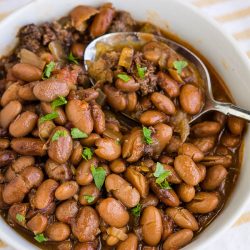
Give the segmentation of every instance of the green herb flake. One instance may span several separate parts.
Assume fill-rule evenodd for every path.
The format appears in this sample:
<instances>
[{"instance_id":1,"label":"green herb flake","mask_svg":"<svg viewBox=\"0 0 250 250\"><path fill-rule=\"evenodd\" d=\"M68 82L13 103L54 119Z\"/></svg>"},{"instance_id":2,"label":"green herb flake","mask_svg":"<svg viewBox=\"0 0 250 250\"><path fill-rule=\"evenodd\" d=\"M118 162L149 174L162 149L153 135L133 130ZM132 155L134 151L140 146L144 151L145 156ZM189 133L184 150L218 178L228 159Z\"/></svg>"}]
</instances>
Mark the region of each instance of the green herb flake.
<instances>
[{"instance_id":1,"label":"green herb flake","mask_svg":"<svg viewBox=\"0 0 250 250\"><path fill-rule=\"evenodd\" d=\"M132 215L136 217L140 217L142 206L139 202L136 207L132 208L131 211Z\"/></svg>"},{"instance_id":2,"label":"green herb flake","mask_svg":"<svg viewBox=\"0 0 250 250\"><path fill-rule=\"evenodd\" d=\"M106 170L105 172L104 168L100 167L94 168L96 167L92 165L91 168L91 172L93 176L95 184L99 190L101 189L104 183L106 175Z\"/></svg>"},{"instance_id":3,"label":"green herb flake","mask_svg":"<svg viewBox=\"0 0 250 250\"><path fill-rule=\"evenodd\" d=\"M55 108L63 105L67 104L67 101L65 97L61 96L58 97L58 98L54 100L51 104L52 109L55 110Z\"/></svg>"},{"instance_id":4,"label":"green herb flake","mask_svg":"<svg viewBox=\"0 0 250 250\"><path fill-rule=\"evenodd\" d=\"M52 61L46 65L43 73L42 78L43 80L47 79L51 76L51 72L52 73L54 69L56 64L54 64L56 63Z\"/></svg>"},{"instance_id":5,"label":"green herb flake","mask_svg":"<svg viewBox=\"0 0 250 250\"><path fill-rule=\"evenodd\" d=\"M138 64L136 65L138 74L141 79L144 79L145 78L146 70L147 72L147 67L142 67Z\"/></svg>"},{"instance_id":6,"label":"green herb flake","mask_svg":"<svg viewBox=\"0 0 250 250\"><path fill-rule=\"evenodd\" d=\"M19 222L24 222L25 220L25 216L22 215L18 213L16 215L16 220Z\"/></svg>"},{"instance_id":7,"label":"green herb flake","mask_svg":"<svg viewBox=\"0 0 250 250\"><path fill-rule=\"evenodd\" d=\"M117 77L125 82L127 82L131 79L130 76L126 75L128 74L122 73L120 74L118 74Z\"/></svg>"},{"instance_id":8,"label":"green herb flake","mask_svg":"<svg viewBox=\"0 0 250 250\"><path fill-rule=\"evenodd\" d=\"M39 124L44 123L46 121L52 120L60 116L58 114L57 112L53 112L48 114L47 113L44 117L43 115L39 120Z\"/></svg>"},{"instance_id":9,"label":"green herb flake","mask_svg":"<svg viewBox=\"0 0 250 250\"><path fill-rule=\"evenodd\" d=\"M53 135L51 141L52 139L52 142L56 141L61 137L66 137L67 135L67 131L63 130L60 130L56 131Z\"/></svg>"},{"instance_id":10,"label":"green herb flake","mask_svg":"<svg viewBox=\"0 0 250 250\"><path fill-rule=\"evenodd\" d=\"M86 147L86 149L85 147L82 153L82 157L86 160L90 160L92 158L93 154L92 150L90 148Z\"/></svg>"},{"instance_id":11,"label":"green herb flake","mask_svg":"<svg viewBox=\"0 0 250 250\"><path fill-rule=\"evenodd\" d=\"M43 235L43 233L39 234L36 234L34 238L37 242L41 243L49 240Z\"/></svg>"},{"instance_id":12,"label":"green herb flake","mask_svg":"<svg viewBox=\"0 0 250 250\"><path fill-rule=\"evenodd\" d=\"M188 66L188 63L185 61L179 60L181 61L174 61L173 64L174 68L176 69L178 74L181 75L183 69Z\"/></svg>"},{"instance_id":13,"label":"green herb flake","mask_svg":"<svg viewBox=\"0 0 250 250\"><path fill-rule=\"evenodd\" d=\"M167 177L171 175L171 171L167 170L165 170L162 164L158 162L157 161L156 168L156 169L153 175L156 177L156 182L161 188L166 189L171 189L171 188L167 180L166 179Z\"/></svg>"},{"instance_id":14,"label":"green herb flake","mask_svg":"<svg viewBox=\"0 0 250 250\"><path fill-rule=\"evenodd\" d=\"M71 62L78 65L79 64L77 60L73 55L71 51L67 58L69 62Z\"/></svg>"},{"instance_id":15,"label":"green herb flake","mask_svg":"<svg viewBox=\"0 0 250 250\"><path fill-rule=\"evenodd\" d=\"M94 201L95 197L91 195L85 195L83 196L84 198L87 202L88 203L92 203Z\"/></svg>"},{"instance_id":16,"label":"green herb flake","mask_svg":"<svg viewBox=\"0 0 250 250\"><path fill-rule=\"evenodd\" d=\"M77 128L72 128L71 131L71 135L73 139L78 139L87 138L88 136L88 135Z\"/></svg>"},{"instance_id":17,"label":"green herb flake","mask_svg":"<svg viewBox=\"0 0 250 250\"><path fill-rule=\"evenodd\" d=\"M142 129L145 142L148 144L152 144L153 142L152 138L151 137L152 131L148 128L144 126L143 125L143 129Z\"/></svg>"}]
</instances>

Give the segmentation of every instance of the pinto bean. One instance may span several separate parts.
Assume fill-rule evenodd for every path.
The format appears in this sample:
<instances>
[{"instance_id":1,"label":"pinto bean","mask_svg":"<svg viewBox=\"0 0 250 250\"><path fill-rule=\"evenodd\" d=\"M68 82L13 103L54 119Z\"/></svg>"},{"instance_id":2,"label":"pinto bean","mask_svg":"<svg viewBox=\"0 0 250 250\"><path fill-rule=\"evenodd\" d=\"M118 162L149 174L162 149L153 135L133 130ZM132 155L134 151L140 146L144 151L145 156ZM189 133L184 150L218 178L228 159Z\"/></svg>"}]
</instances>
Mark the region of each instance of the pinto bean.
<instances>
[{"instance_id":1,"label":"pinto bean","mask_svg":"<svg viewBox=\"0 0 250 250\"><path fill-rule=\"evenodd\" d=\"M179 96L180 92L180 88L178 83L172 78L168 75L162 72L160 72L157 74L158 78L158 84L163 91L171 98L175 98L175 97Z\"/></svg>"},{"instance_id":2,"label":"pinto bean","mask_svg":"<svg viewBox=\"0 0 250 250\"><path fill-rule=\"evenodd\" d=\"M25 218L29 208L29 204L27 203L16 203L18 204L13 204L9 209L8 214L7 221L12 224L17 224L21 226L25 227L25 221L18 221L16 217L17 217L17 214L19 214L23 216Z\"/></svg>"},{"instance_id":3,"label":"pinto bean","mask_svg":"<svg viewBox=\"0 0 250 250\"><path fill-rule=\"evenodd\" d=\"M94 129L96 133L101 134L105 131L106 128L105 123L105 115L101 108L101 106L96 103L92 103L91 106L91 110L94 123Z\"/></svg>"},{"instance_id":4,"label":"pinto bean","mask_svg":"<svg viewBox=\"0 0 250 250\"><path fill-rule=\"evenodd\" d=\"M200 182L201 182L205 179L206 175L206 169L205 165L198 163L197 162L197 166L200 173Z\"/></svg>"},{"instance_id":5,"label":"pinto bean","mask_svg":"<svg viewBox=\"0 0 250 250\"><path fill-rule=\"evenodd\" d=\"M156 107L159 111L163 112L168 115L174 115L176 113L176 109L174 104L171 99L166 96L163 94L158 92L154 92L151 96L151 100L152 102Z\"/></svg>"},{"instance_id":6,"label":"pinto bean","mask_svg":"<svg viewBox=\"0 0 250 250\"><path fill-rule=\"evenodd\" d=\"M69 86L66 81L65 81L58 79L49 79L43 81L37 82L33 89L33 92L37 99L41 100L39 101L50 102L54 100L59 96L66 97L69 93Z\"/></svg>"},{"instance_id":7,"label":"pinto bean","mask_svg":"<svg viewBox=\"0 0 250 250\"><path fill-rule=\"evenodd\" d=\"M220 131L221 128L219 123L211 121L205 121L196 124L192 126L191 130L193 134L197 137L207 137L217 135Z\"/></svg>"},{"instance_id":8,"label":"pinto bean","mask_svg":"<svg viewBox=\"0 0 250 250\"><path fill-rule=\"evenodd\" d=\"M215 210L219 203L219 197L217 193L207 192L200 192L198 193L197 193L191 202L187 204L186 208L191 212L194 213L205 214L213 211L214 210Z\"/></svg>"},{"instance_id":9,"label":"pinto bean","mask_svg":"<svg viewBox=\"0 0 250 250\"><path fill-rule=\"evenodd\" d=\"M147 197L141 199L140 203L142 207L142 209L143 209L149 206L153 206L156 207L158 205L159 201L159 199L157 198L158 197L152 194L150 192Z\"/></svg>"},{"instance_id":10,"label":"pinto bean","mask_svg":"<svg viewBox=\"0 0 250 250\"><path fill-rule=\"evenodd\" d=\"M146 198L148 196L149 188L149 184L145 176L141 174L141 173L137 171L132 167L131 166L126 169L125 176L130 183L137 189L140 194L142 198Z\"/></svg>"},{"instance_id":11,"label":"pinto bean","mask_svg":"<svg viewBox=\"0 0 250 250\"><path fill-rule=\"evenodd\" d=\"M227 125L231 133L237 136L241 135L243 131L246 124L245 120L235 117L231 116L228 117Z\"/></svg>"},{"instance_id":12,"label":"pinto bean","mask_svg":"<svg viewBox=\"0 0 250 250\"><path fill-rule=\"evenodd\" d=\"M26 111L22 113L10 124L9 128L9 132L12 136L17 137L22 137L28 135L34 128L38 119L38 117L35 113L28 111Z\"/></svg>"},{"instance_id":13,"label":"pinto bean","mask_svg":"<svg viewBox=\"0 0 250 250\"><path fill-rule=\"evenodd\" d=\"M160 162L167 165L173 165L174 161L175 160L171 157L166 155L161 155L159 159L159 163Z\"/></svg>"},{"instance_id":14,"label":"pinto bean","mask_svg":"<svg viewBox=\"0 0 250 250\"><path fill-rule=\"evenodd\" d=\"M88 137L80 140L80 141L82 145L87 147L91 147L95 145L95 141L100 138L101 138L100 135L99 135L95 133L91 133Z\"/></svg>"},{"instance_id":15,"label":"pinto bean","mask_svg":"<svg viewBox=\"0 0 250 250\"><path fill-rule=\"evenodd\" d=\"M105 186L107 191L112 193L114 196L116 198L122 202L126 207L130 208L134 207L139 203L140 199L140 195L136 188L133 188L128 182L118 175L114 174L109 174L111 175L108 175L105 181Z\"/></svg>"},{"instance_id":16,"label":"pinto bean","mask_svg":"<svg viewBox=\"0 0 250 250\"><path fill-rule=\"evenodd\" d=\"M57 206L55 214L57 219L62 222L69 224L71 223L71 222L78 212L78 206L76 201L71 199L68 200L63 202L59 205Z\"/></svg>"},{"instance_id":17,"label":"pinto bean","mask_svg":"<svg viewBox=\"0 0 250 250\"><path fill-rule=\"evenodd\" d=\"M50 240L55 241L62 241L67 239L70 235L70 228L67 224L60 222L54 222L48 226L46 230L46 234Z\"/></svg>"},{"instance_id":18,"label":"pinto bean","mask_svg":"<svg viewBox=\"0 0 250 250\"><path fill-rule=\"evenodd\" d=\"M216 165L209 168L208 168L205 180L201 183L203 189L210 191L215 189L218 188L225 179L227 175L228 172L227 171L223 165Z\"/></svg>"},{"instance_id":19,"label":"pinto bean","mask_svg":"<svg viewBox=\"0 0 250 250\"><path fill-rule=\"evenodd\" d=\"M99 165L98 164L98 162L97 158L93 157L91 159L87 161L83 160L80 164L76 170L76 180L79 185L86 185L90 184L93 180L93 175L92 177L91 171L90 169L92 165L95 166Z\"/></svg>"},{"instance_id":20,"label":"pinto bean","mask_svg":"<svg viewBox=\"0 0 250 250\"><path fill-rule=\"evenodd\" d=\"M200 180L200 174L199 170L194 162L189 156L184 155L180 155L176 157L174 163L174 167L177 173L184 182L190 185L194 186L198 184Z\"/></svg>"},{"instance_id":21,"label":"pinto bean","mask_svg":"<svg viewBox=\"0 0 250 250\"><path fill-rule=\"evenodd\" d=\"M46 161L45 168L46 173L50 179L55 179L53 180L64 182L71 179L72 175L72 172L67 163L60 164L50 159L49 159Z\"/></svg>"},{"instance_id":22,"label":"pinto bean","mask_svg":"<svg viewBox=\"0 0 250 250\"><path fill-rule=\"evenodd\" d=\"M16 138L11 140L11 148L18 153L22 155L35 156L44 156L46 153L45 144L40 139L24 137L22 138Z\"/></svg>"},{"instance_id":23,"label":"pinto bean","mask_svg":"<svg viewBox=\"0 0 250 250\"><path fill-rule=\"evenodd\" d=\"M101 138L96 140L95 144L97 148L96 150L95 148L95 154L99 157L106 160L111 161L112 161L118 158L121 154L121 145L114 140L110 138Z\"/></svg>"},{"instance_id":24,"label":"pinto bean","mask_svg":"<svg viewBox=\"0 0 250 250\"><path fill-rule=\"evenodd\" d=\"M51 159L56 162L60 164L65 163L70 157L73 147L73 143L72 139L68 130L63 127L59 126L52 131L51 137L48 149L48 154ZM58 134L59 137L55 139L54 140L55 135L56 137Z\"/></svg>"},{"instance_id":25,"label":"pinto bean","mask_svg":"<svg viewBox=\"0 0 250 250\"><path fill-rule=\"evenodd\" d=\"M152 126L158 124L156 123L161 123L166 121L168 117L163 113L158 111L152 110L148 110L148 111L143 112L139 119L142 124L146 126Z\"/></svg>"},{"instance_id":26,"label":"pinto bean","mask_svg":"<svg viewBox=\"0 0 250 250\"><path fill-rule=\"evenodd\" d=\"M179 148L182 144L181 138L178 136L173 135L170 140L168 146L167 144L165 151L166 149L166 152L171 154L172 153L177 153Z\"/></svg>"},{"instance_id":27,"label":"pinto bean","mask_svg":"<svg viewBox=\"0 0 250 250\"><path fill-rule=\"evenodd\" d=\"M127 96L127 104L126 111L129 112L133 112L136 108L138 99L137 96L136 92L130 92L132 93L128 93Z\"/></svg>"},{"instance_id":28,"label":"pinto bean","mask_svg":"<svg viewBox=\"0 0 250 250\"><path fill-rule=\"evenodd\" d=\"M147 244L151 246L155 246L160 242L163 229L162 220L161 215L158 209L153 206L149 206L143 210L143 213L140 222L141 227L142 225L142 233L143 241L147 243Z\"/></svg>"},{"instance_id":29,"label":"pinto bean","mask_svg":"<svg viewBox=\"0 0 250 250\"><path fill-rule=\"evenodd\" d=\"M4 151L0 151L0 168L3 167L4 167L10 164L14 161L16 157L16 153L14 151L8 150L2 150Z\"/></svg>"},{"instance_id":30,"label":"pinto bean","mask_svg":"<svg viewBox=\"0 0 250 250\"><path fill-rule=\"evenodd\" d=\"M56 189L55 194L55 196L57 200L66 200L72 197L77 193L79 188L78 184L74 181L68 181L63 183Z\"/></svg>"},{"instance_id":31,"label":"pinto bean","mask_svg":"<svg viewBox=\"0 0 250 250\"><path fill-rule=\"evenodd\" d=\"M38 133L40 138L43 139L48 139L50 136L52 132L55 129L56 125L52 122L54 121L46 121L42 123L39 123L38 126Z\"/></svg>"},{"instance_id":32,"label":"pinto bean","mask_svg":"<svg viewBox=\"0 0 250 250\"><path fill-rule=\"evenodd\" d=\"M98 199L100 195L100 191L93 182L91 184L81 187L79 194L79 201L81 205L86 205L91 204L91 205L95 203ZM87 200L86 200L85 196L91 196L95 199L91 202L90 202Z\"/></svg>"},{"instance_id":33,"label":"pinto bean","mask_svg":"<svg viewBox=\"0 0 250 250\"><path fill-rule=\"evenodd\" d=\"M170 175L167 177L167 181L171 183L178 184L182 182L181 178L178 175L175 170L172 166L166 164L162 164L164 168L164 170L169 171L170 171ZM155 165L154 167L154 171L156 169Z\"/></svg>"},{"instance_id":34,"label":"pinto bean","mask_svg":"<svg viewBox=\"0 0 250 250\"><path fill-rule=\"evenodd\" d=\"M100 8L100 11L95 17L90 27L90 34L92 38L103 35L108 29L115 15L115 11L113 7L112 8L112 4L109 3L104 5Z\"/></svg>"},{"instance_id":35,"label":"pinto bean","mask_svg":"<svg viewBox=\"0 0 250 250\"><path fill-rule=\"evenodd\" d=\"M89 134L92 132L94 125L93 119L92 119L90 107L88 103L83 100L69 100L66 106L66 114L68 119L74 126L75 127L88 134Z\"/></svg>"},{"instance_id":36,"label":"pinto bean","mask_svg":"<svg viewBox=\"0 0 250 250\"><path fill-rule=\"evenodd\" d=\"M192 231L196 231L200 228L199 227L198 223L195 218L187 209L181 207L178 207L174 208L167 208L166 213L169 217L170 216L179 227L187 229L191 229Z\"/></svg>"},{"instance_id":37,"label":"pinto bean","mask_svg":"<svg viewBox=\"0 0 250 250\"><path fill-rule=\"evenodd\" d=\"M22 110L22 106L20 102L15 100L14 101L10 101L0 112L0 126L5 129L8 128L9 125L16 117L21 111Z\"/></svg>"},{"instance_id":38,"label":"pinto bean","mask_svg":"<svg viewBox=\"0 0 250 250\"><path fill-rule=\"evenodd\" d=\"M82 159L82 154L83 148L79 141L74 141L73 144L73 149L72 153L70 157L70 162L74 165L78 165Z\"/></svg>"},{"instance_id":39,"label":"pinto bean","mask_svg":"<svg viewBox=\"0 0 250 250\"><path fill-rule=\"evenodd\" d=\"M138 246L138 237L133 233L129 233L127 239L121 242L117 245L117 250L126 250L128 249L133 250L137 250Z\"/></svg>"},{"instance_id":40,"label":"pinto bean","mask_svg":"<svg viewBox=\"0 0 250 250\"><path fill-rule=\"evenodd\" d=\"M166 250L179 249L183 247L189 243L192 239L193 238L193 234L192 230L188 229L182 229L171 235L167 238L163 245L163 250Z\"/></svg>"},{"instance_id":41,"label":"pinto bean","mask_svg":"<svg viewBox=\"0 0 250 250\"><path fill-rule=\"evenodd\" d=\"M225 146L229 148L233 148L239 146L239 145L241 141L240 137L238 136L236 136L232 134L227 133L223 133L223 134L220 139L220 143Z\"/></svg>"},{"instance_id":42,"label":"pinto bean","mask_svg":"<svg viewBox=\"0 0 250 250\"><path fill-rule=\"evenodd\" d=\"M162 43L161 43L154 41L153 41L146 43L143 47L143 54L146 59L156 64L160 59L162 55Z\"/></svg>"},{"instance_id":43,"label":"pinto bean","mask_svg":"<svg viewBox=\"0 0 250 250\"><path fill-rule=\"evenodd\" d=\"M185 84L181 89L180 94L179 101L180 99L180 104L183 110L187 113L191 115L195 115L196 114L201 110L203 103L203 99L201 90L197 87L191 84Z\"/></svg>"},{"instance_id":44,"label":"pinto bean","mask_svg":"<svg viewBox=\"0 0 250 250\"><path fill-rule=\"evenodd\" d=\"M42 76L42 71L38 68L30 64L24 63L18 63L12 67L12 74L18 79L29 82L40 80Z\"/></svg>"},{"instance_id":45,"label":"pinto bean","mask_svg":"<svg viewBox=\"0 0 250 250\"><path fill-rule=\"evenodd\" d=\"M0 102L3 107L7 105L10 101L18 100L19 99L18 92L21 86L20 85L17 81L16 83L11 84L5 91L2 95L1 97L1 101Z\"/></svg>"},{"instance_id":46,"label":"pinto bean","mask_svg":"<svg viewBox=\"0 0 250 250\"><path fill-rule=\"evenodd\" d=\"M177 193L180 199L184 202L189 202L194 198L195 194L195 188L192 186L185 183L181 183L178 187L177 189Z\"/></svg>"},{"instance_id":47,"label":"pinto bean","mask_svg":"<svg viewBox=\"0 0 250 250\"><path fill-rule=\"evenodd\" d=\"M29 230L30 230L35 234L39 234L44 232L48 224L48 220L47 217L39 213L38 213L27 222L27 226Z\"/></svg>"},{"instance_id":48,"label":"pinto bean","mask_svg":"<svg viewBox=\"0 0 250 250\"><path fill-rule=\"evenodd\" d=\"M70 100L74 99L83 100L87 102L93 101L97 99L99 95L99 91L92 88L88 88L86 89L80 89L76 91L75 90L71 90L69 96L67 97L69 101Z\"/></svg>"},{"instance_id":49,"label":"pinto bean","mask_svg":"<svg viewBox=\"0 0 250 250\"><path fill-rule=\"evenodd\" d=\"M3 138L1 139L0 137L0 150L4 150L8 148L10 146L10 142L9 139L5 139Z\"/></svg>"},{"instance_id":50,"label":"pinto bean","mask_svg":"<svg viewBox=\"0 0 250 250\"><path fill-rule=\"evenodd\" d=\"M99 225L100 223L98 215L96 211L92 207L88 206L83 206L79 211L74 221L71 225L72 231L75 237L81 242L94 241L99 232Z\"/></svg>"},{"instance_id":51,"label":"pinto bean","mask_svg":"<svg viewBox=\"0 0 250 250\"><path fill-rule=\"evenodd\" d=\"M209 156L205 156L202 162L203 165L207 166L222 165L226 168L227 168L232 165L233 158L232 155L207 155Z\"/></svg>"},{"instance_id":52,"label":"pinto bean","mask_svg":"<svg viewBox=\"0 0 250 250\"><path fill-rule=\"evenodd\" d=\"M124 92L134 92L138 90L139 90L140 86L140 84L133 79L135 78L130 77L130 80L126 82L121 79L118 78L115 83L116 88Z\"/></svg>"},{"instance_id":53,"label":"pinto bean","mask_svg":"<svg viewBox=\"0 0 250 250\"><path fill-rule=\"evenodd\" d=\"M192 143L197 147L204 153L207 153L212 150L215 146L216 141L216 137L215 136L211 136L209 137L197 138L192 140Z\"/></svg>"},{"instance_id":54,"label":"pinto bean","mask_svg":"<svg viewBox=\"0 0 250 250\"><path fill-rule=\"evenodd\" d=\"M75 246L74 244L74 250L96 250L98 246L98 244L95 240L95 242L86 242L82 243L78 242Z\"/></svg>"},{"instance_id":55,"label":"pinto bean","mask_svg":"<svg viewBox=\"0 0 250 250\"><path fill-rule=\"evenodd\" d=\"M113 198L106 198L100 202L97 208L98 211L100 216L105 222L111 226L119 228L123 227L128 223L129 219L129 215L124 206L117 200Z\"/></svg>"},{"instance_id":56,"label":"pinto bean","mask_svg":"<svg viewBox=\"0 0 250 250\"><path fill-rule=\"evenodd\" d=\"M194 162L198 162L202 160L204 158L204 154L203 153L199 148L194 145L190 143L185 143L181 145L178 151L178 154L181 155L181 154L189 156Z\"/></svg>"},{"instance_id":57,"label":"pinto bean","mask_svg":"<svg viewBox=\"0 0 250 250\"><path fill-rule=\"evenodd\" d=\"M36 84L36 82L31 82L29 83L28 83L19 87L18 90L18 95L22 100L29 101L36 101L37 99L33 92L33 89Z\"/></svg>"},{"instance_id":58,"label":"pinto bean","mask_svg":"<svg viewBox=\"0 0 250 250\"><path fill-rule=\"evenodd\" d=\"M119 173L125 172L124 171L126 170L126 164L124 160L120 158L117 159L111 162L109 166L112 172L120 174Z\"/></svg>"},{"instance_id":59,"label":"pinto bean","mask_svg":"<svg viewBox=\"0 0 250 250\"><path fill-rule=\"evenodd\" d=\"M37 209L43 209L46 207L54 200L55 196L55 191L59 185L55 180L51 179L47 179L40 185L35 194L34 200L34 204Z\"/></svg>"}]
</instances>

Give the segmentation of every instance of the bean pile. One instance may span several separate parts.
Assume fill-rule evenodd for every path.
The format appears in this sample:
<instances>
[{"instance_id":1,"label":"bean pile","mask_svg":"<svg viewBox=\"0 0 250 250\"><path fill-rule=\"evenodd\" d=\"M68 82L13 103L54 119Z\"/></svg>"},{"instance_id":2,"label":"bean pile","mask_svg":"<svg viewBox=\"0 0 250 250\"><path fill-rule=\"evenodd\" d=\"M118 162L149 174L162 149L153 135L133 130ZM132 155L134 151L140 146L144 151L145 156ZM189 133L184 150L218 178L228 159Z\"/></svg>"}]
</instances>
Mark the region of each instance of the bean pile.
<instances>
[{"instance_id":1,"label":"bean pile","mask_svg":"<svg viewBox=\"0 0 250 250\"><path fill-rule=\"evenodd\" d=\"M189 119L200 112L204 104L204 92L202 79L194 65L166 45L155 41L150 41L139 48L128 45L116 49L104 44L98 44L96 61L88 63L88 73L84 70L83 63L84 48L95 38L109 32L141 31L160 35L164 35L161 30L148 23L140 23L133 20L129 13L115 10L111 4L105 4L99 8L87 6L78 6L60 20L39 25L29 24L19 30L19 42L12 54L0 60L0 90L1 94L0 125L0 210L7 223L44 249L74 250L114 249L121 250L178 249L188 244L220 211L236 179L239 162L239 152L245 125L244 121L215 112L203 117L195 124L189 125ZM120 117L121 113L128 115L138 121L138 126L132 126ZM216 99L229 100L224 91L216 91ZM95 86L91 87L90 76L95 82Z\"/></svg>"}]
</instances>

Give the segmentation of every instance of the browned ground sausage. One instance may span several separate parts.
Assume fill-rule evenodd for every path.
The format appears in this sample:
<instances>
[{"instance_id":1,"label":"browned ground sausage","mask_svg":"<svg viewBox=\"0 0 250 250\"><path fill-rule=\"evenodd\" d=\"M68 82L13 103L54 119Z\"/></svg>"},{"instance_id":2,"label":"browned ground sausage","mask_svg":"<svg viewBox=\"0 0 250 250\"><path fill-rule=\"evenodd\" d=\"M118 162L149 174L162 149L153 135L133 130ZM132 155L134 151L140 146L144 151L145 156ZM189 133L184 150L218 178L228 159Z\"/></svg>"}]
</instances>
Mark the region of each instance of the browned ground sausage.
<instances>
[{"instance_id":1,"label":"browned ground sausage","mask_svg":"<svg viewBox=\"0 0 250 250\"><path fill-rule=\"evenodd\" d=\"M46 230L46 234L50 240L55 241L62 241L67 239L70 235L70 228L67 224L60 222L54 222L48 226Z\"/></svg>"},{"instance_id":2,"label":"browned ground sausage","mask_svg":"<svg viewBox=\"0 0 250 250\"><path fill-rule=\"evenodd\" d=\"M29 82L36 81L40 79L41 79L42 75L42 71L38 68L30 64L24 63L18 63L12 67L12 72L14 76L18 79Z\"/></svg>"},{"instance_id":3,"label":"browned ground sausage","mask_svg":"<svg viewBox=\"0 0 250 250\"><path fill-rule=\"evenodd\" d=\"M72 199L70 199L68 200L63 202L57 206L55 214L57 219L62 222L69 224L72 222L73 218L77 215L78 211L78 206L76 201Z\"/></svg>"}]
</instances>

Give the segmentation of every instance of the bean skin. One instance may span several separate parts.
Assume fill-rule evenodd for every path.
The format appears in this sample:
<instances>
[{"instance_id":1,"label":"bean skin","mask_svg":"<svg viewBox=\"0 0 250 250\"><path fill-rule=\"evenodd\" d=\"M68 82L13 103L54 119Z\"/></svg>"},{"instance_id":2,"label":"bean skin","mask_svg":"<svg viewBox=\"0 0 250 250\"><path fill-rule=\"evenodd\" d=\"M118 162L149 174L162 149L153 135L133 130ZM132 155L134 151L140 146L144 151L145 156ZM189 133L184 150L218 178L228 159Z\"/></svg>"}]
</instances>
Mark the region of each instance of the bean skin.
<instances>
[{"instance_id":1,"label":"bean skin","mask_svg":"<svg viewBox=\"0 0 250 250\"><path fill-rule=\"evenodd\" d=\"M117 247L117 250L137 250L138 244L138 240L137 236L133 233L129 233L128 236L128 238L124 241L120 242Z\"/></svg>"},{"instance_id":2,"label":"bean skin","mask_svg":"<svg viewBox=\"0 0 250 250\"><path fill-rule=\"evenodd\" d=\"M156 107L159 111L163 112L168 115L174 115L176 113L176 109L174 104L171 99L166 96L165 95L158 92L156 92L151 95L151 100L152 102Z\"/></svg>"},{"instance_id":3,"label":"bean skin","mask_svg":"<svg viewBox=\"0 0 250 250\"><path fill-rule=\"evenodd\" d=\"M198 123L193 126L192 126L191 130L193 134L197 137L207 137L217 135L220 131L221 128L219 123L215 122L207 121L203 121L205 122Z\"/></svg>"},{"instance_id":4,"label":"bean skin","mask_svg":"<svg viewBox=\"0 0 250 250\"><path fill-rule=\"evenodd\" d=\"M42 75L42 71L38 68L30 64L24 63L19 63L15 65L14 65L12 69L12 72L15 77L21 80L29 82L36 81L40 79L41 79Z\"/></svg>"},{"instance_id":5,"label":"bean skin","mask_svg":"<svg viewBox=\"0 0 250 250\"><path fill-rule=\"evenodd\" d=\"M46 234L50 240L51 239L53 241L63 241L67 239L70 235L70 228L67 224L60 222L54 222L48 226L46 230Z\"/></svg>"},{"instance_id":6,"label":"bean skin","mask_svg":"<svg viewBox=\"0 0 250 250\"><path fill-rule=\"evenodd\" d=\"M46 216L43 215L38 213L27 222L27 227L35 234L39 234L44 232L48 224L48 220Z\"/></svg>"},{"instance_id":7,"label":"bean skin","mask_svg":"<svg viewBox=\"0 0 250 250\"><path fill-rule=\"evenodd\" d=\"M182 183L178 186L177 191L178 195L181 200L185 202L189 202L194 198L195 194L195 188L192 186L185 183Z\"/></svg>"},{"instance_id":8,"label":"bean skin","mask_svg":"<svg viewBox=\"0 0 250 250\"><path fill-rule=\"evenodd\" d=\"M163 113L158 111L153 110L149 110L145 112L140 116L140 119L139 119L142 124L146 126L152 126L158 124L156 123L161 123L166 121L168 117Z\"/></svg>"}]
</instances>

